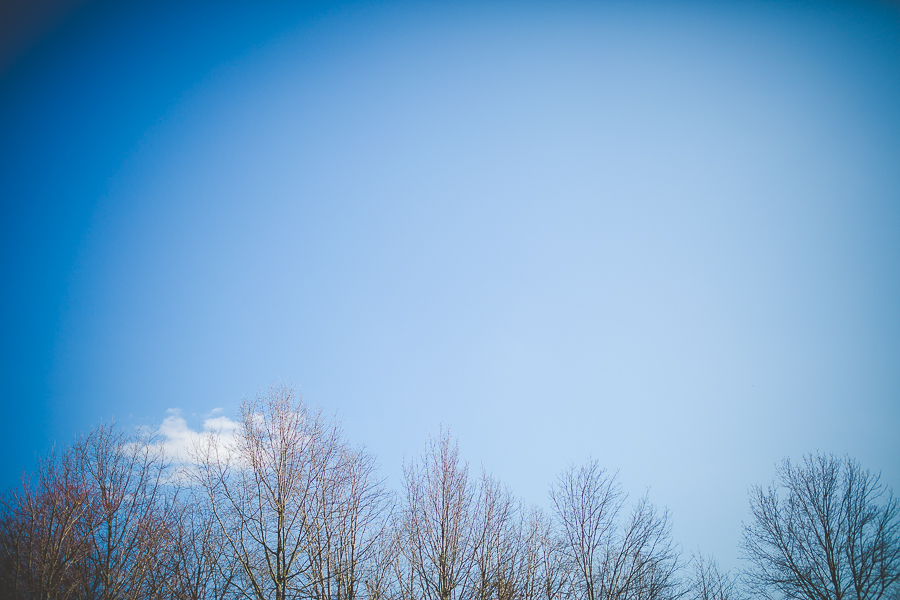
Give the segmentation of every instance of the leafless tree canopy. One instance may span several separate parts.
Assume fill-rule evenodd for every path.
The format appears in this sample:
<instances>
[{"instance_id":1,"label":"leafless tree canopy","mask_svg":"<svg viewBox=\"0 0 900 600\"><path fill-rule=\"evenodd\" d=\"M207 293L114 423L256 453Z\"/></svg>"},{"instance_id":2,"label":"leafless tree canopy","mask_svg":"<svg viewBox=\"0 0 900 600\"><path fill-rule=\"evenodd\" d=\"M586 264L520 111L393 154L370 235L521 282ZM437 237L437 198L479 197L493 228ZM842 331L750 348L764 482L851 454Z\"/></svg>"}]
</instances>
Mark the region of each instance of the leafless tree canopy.
<instances>
[{"instance_id":1,"label":"leafless tree canopy","mask_svg":"<svg viewBox=\"0 0 900 600\"><path fill-rule=\"evenodd\" d=\"M3 584L7 591L36 598L75 598L81 576L79 570L85 565L89 549L89 537L92 526L92 508L93 496L84 479L83 452L71 451L59 456L55 452L41 461L33 482L26 482L22 489L13 491L6 500L2 528L2 543L0 547Z\"/></svg>"},{"instance_id":2,"label":"leafless tree canopy","mask_svg":"<svg viewBox=\"0 0 900 600\"><path fill-rule=\"evenodd\" d=\"M600 600L605 575L603 571L607 552L614 543L616 522L623 505L623 496L615 474L610 474L600 468L598 462L594 460L580 467L572 466L560 476L550 492L550 497L558 519L565 542L562 547L572 570L576 573L573 582L577 594L587 600Z\"/></svg>"},{"instance_id":3,"label":"leafless tree canopy","mask_svg":"<svg viewBox=\"0 0 900 600\"><path fill-rule=\"evenodd\" d=\"M751 489L752 520L744 529L742 552L752 566L746 573L746 578L753 591L767 598L781 597L802 600L878 600L898 597L900 582L900 522L898 502L879 482L879 476L862 469L856 461L831 455L816 454L806 456L798 466L786 459L777 471L775 482L767 488L757 486Z\"/></svg>"},{"instance_id":4,"label":"leafless tree canopy","mask_svg":"<svg viewBox=\"0 0 900 600\"><path fill-rule=\"evenodd\" d=\"M483 470L475 474L461 458L456 442L446 431L428 442L424 454L406 464L400 494L386 492L373 455L347 442L338 423L309 408L291 386L275 386L242 403L235 431L202 433L188 462L173 470L158 440L142 431L129 434L112 425L101 425L40 461L37 472L3 496L0 505L0 599L363 600L681 600L746 600L748 591L775 600L900 600L899 504L873 475L851 460L821 455L807 456L799 467L785 460L772 487L751 489L752 522L744 531L742 549L751 566L741 579L722 571L713 558L697 555L685 566L672 536L670 514L653 506L646 495L630 503L614 474L593 461L566 469L550 487L550 512L524 507L507 486Z\"/></svg>"},{"instance_id":5,"label":"leafless tree canopy","mask_svg":"<svg viewBox=\"0 0 900 600\"><path fill-rule=\"evenodd\" d=\"M684 594L678 578L679 552L671 537L670 520L667 511L660 512L652 506L646 496L640 499L626 519L621 519L626 499L617 481L617 474L611 474L600 468L596 460L579 467L572 466L560 476L551 490L550 495L560 526L563 541L561 549L567 560L571 579L570 592L574 597L589 600L671 600Z\"/></svg>"},{"instance_id":6,"label":"leafless tree canopy","mask_svg":"<svg viewBox=\"0 0 900 600\"><path fill-rule=\"evenodd\" d=\"M227 543L212 515L211 507L199 490L186 489L180 491L175 508L172 529L173 535L170 558L166 563L165 575L171 597L181 600L223 600L233 596L237 562L228 550Z\"/></svg>"},{"instance_id":7,"label":"leafless tree canopy","mask_svg":"<svg viewBox=\"0 0 900 600\"><path fill-rule=\"evenodd\" d=\"M692 559L692 574L688 596L689 600L744 600L737 576L722 570L715 559L698 553Z\"/></svg>"},{"instance_id":8,"label":"leafless tree canopy","mask_svg":"<svg viewBox=\"0 0 900 600\"><path fill-rule=\"evenodd\" d=\"M448 435L443 435L436 441L432 441L422 461L405 466L405 495L400 522L400 546L405 562L399 568L403 595L430 600L453 600L466 597L473 573L477 545L476 516L476 488L470 478L468 465L461 463L457 446Z\"/></svg>"},{"instance_id":9,"label":"leafless tree canopy","mask_svg":"<svg viewBox=\"0 0 900 600\"><path fill-rule=\"evenodd\" d=\"M233 583L237 591L246 598L285 600L293 598L313 598L317 600L352 600L359 594L367 560L374 550L381 516L387 498L376 475L374 459L365 452L347 445L338 426L323 419L320 413L311 412L291 387L275 387L242 405L238 433L229 444L216 433L209 434L196 449L195 457L199 466L194 476L194 484L205 493L215 532L236 564Z\"/></svg>"},{"instance_id":10,"label":"leafless tree canopy","mask_svg":"<svg viewBox=\"0 0 900 600\"><path fill-rule=\"evenodd\" d=\"M164 476L168 466L159 448L146 436L125 434L112 425L100 425L60 454L53 454L41 463L35 482L25 482L22 490L7 497L3 522L2 577L8 595L26 598L88 598L92 599L149 598L162 596L164 551L170 544L170 506L164 488Z\"/></svg>"}]
</instances>

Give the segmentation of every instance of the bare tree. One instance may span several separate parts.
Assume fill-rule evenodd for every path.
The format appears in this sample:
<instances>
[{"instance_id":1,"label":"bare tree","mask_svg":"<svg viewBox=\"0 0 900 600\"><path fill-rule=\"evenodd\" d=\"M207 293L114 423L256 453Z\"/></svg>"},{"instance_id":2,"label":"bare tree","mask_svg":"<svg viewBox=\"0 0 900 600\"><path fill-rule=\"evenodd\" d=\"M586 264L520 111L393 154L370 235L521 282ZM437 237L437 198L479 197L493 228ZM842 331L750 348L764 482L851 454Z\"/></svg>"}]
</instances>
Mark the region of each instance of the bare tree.
<instances>
[{"instance_id":1,"label":"bare tree","mask_svg":"<svg viewBox=\"0 0 900 600\"><path fill-rule=\"evenodd\" d=\"M196 481L207 496L212 516L230 552L239 566L239 574L235 582L243 596L248 598L284 600L297 595L303 573L301 557L305 549L304 521L307 517L308 498L312 493L313 475L309 459L321 434L322 424L317 414L311 418L302 402L291 389L271 389L268 394L242 404L238 428L233 443L224 442L219 432L209 433L196 449Z\"/></svg>"},{"instance_id":2,"label":"bare tree","mask_svg":"<svg viewBox=\"0 0 900 600\"><path fill-rule=\"evenodd\" d=\"M331 439L326 446L332 453L321 453L317 462L317 482L310 518L306 519L307 529L309 569L313 575L311 579L311 595L318 600L354 600L376 556L382 525L382 515L387 506L388 496L384 490L381 479L377 477L374 458L361 450L351 448L338 439Z\"/></svg>"},{"instance_id":3,"label":"bare tree","mask_svg":"<svg viewBox=\"0 0 900 600\"><path fill-rule=\"evenodd\" d=\"M523 520L519 533L520 555L518 563L519 576L518 595L523 600L535 600L540 597L541 587L540 583L541 547L543 528L543 514L539 509L532 507Z\"/></svg>"},{"instance_id":4,"label":"bare tree","mask_svg":"<svg viewBox=\"0 0 900 600\"><path fill-rule=\"evenodd\" d=\"M524 600L561 600L569 586L569 572L561 538L554 531L552 520L541 509L533 508L529 511L521 532L521 555L519 563L519 589L518 596Z\"/></svg>"},{"instance_id":5,"label":"bare tree","mask_svg":"<svg viewBox=\"0 0 900 600\"><path fill-rule=\"evenodd\" d=\"M351 449L343 440L338 426L309 411L302 398L289 386L276 386L242 404L238 428L232 443L227 442L217 433L208 434L195 450L194 458L198 465L192 479L207 496L212 517L239 569L234 583L245 598L285 600L292 598L315 598L319 600L353 600L359 591L364 562L370 552L384 497L380 481L375 476L375 463L364 451Z\"/></svg>"},{"instance_id":6,"label":"bare tree","mask_svg":"<svg viewBox=\"0 0 900 600\"><path fill-rule=\"evenodd\" d=\"M405 466L405 494L402 518L400 522L400 547L405 559L405 564L398 564L397 577L401 596L423 598L427 600L455 600L464 597L468 589L473 568L476 534L474 524L475 487L469 478L468 465L461 463L456 443L452 442L448 433L442 433L438 440L431 440L422 460Z\"/></svg>"},{"instance_id":7,"label":"bare tree","mask_svg":"<svg viewBox=\"0 0 900 600\"><path fill-rule=\"evenodd\" d=\"M472 597L476 600L506 599L514 597L517 593L519 570L521 525L518 504L509 489L484 472L475 505L473 558L474 564L472 583Z\"/></svg>"},{"instance_id":8,"label":"bare tree","mask_svg":"<svg viewBox=\"0 0 900 600\"><path fill-rule=\"evenodd\" d=\"M165 595L165 580L158 575L169 530L169 510L164 481L167 465L160 449L150 437L139 432L129 434L111 425L100 424L59 454L54 453L40 462L34 479L26 482L19 494L14 494L7 500L3 532L3 555L5 588L16 598L99 598L106 599L153 598Z\"/></svg>"},{"instance_id":9,"label":"bare tree","mask_svg":"<svg viewBox=\"0 0 900 600\"><path fill-rule=\"evenodd\" d=\"M693 572L688 593L688 600L745 600L740 588L738 577L722 570L714 558L698 553L692 557Z\"/></svg>"},{"instance_id":10,"label":"bare tree","mask_svg":"<svg viewBox=\"0 0 900 600\"><path fill-rule=\"evenodd\" d=\"M755 486L749 491L753 521L744 527L742 546L743 555L752 565L744 575L752 590L764 597L812 600L875 600L898 597L900 582L900 508L890 492L880 484L878 475L862 469L855 460L822 454L804 456L802 464L796 466L786 458L777 470L774 483L766 488Z\"/></svg>"},{"instance_id":11,"label":"bare tree","mask_svg":"<svg viewBox=\"0 0 900 600\"><path fill-rule=\"evenodd\" d=\"M570 466L557 480L550 492L550 499L555 510L565 543L563 547L573 569L578 575L572 582L579 596L589 600L600 600L602 587L602 567L606 558L605 551L612 544L617 518L623 503L623 495L617 480L617 474L608 474L595 459L580 467Z\"/></svg>"},{"instance_id":12,"label":"bare tree","mask_svg":"<svg viewBox=\"0 0 900 600\"><path fill-rule=\"evenodd\" d=\"M402 554L400 550L399 527L395 526L394 514L391 505L383 516L381 525L371 547L371 556L367 564L364 586L368 600L389 600L398 596L396 574L398 561L402 560ZM389 496L388 500L389 504L393 499Z\"/></svg>"},{"instance_id":13,"label":"bare tree","mask_svg":"<svg viewBox=\"0 0 900 600\"><path fill-rule=\"evenodd\" d=\"M645 495L635 506L628 521L621 525L619 518L625 498L618 484L616 474L609 474L593 460L580 467L571 467L560 476L549 494L559 520L564 552L568 559L572 575L570 591L577 597L589 600L671 600L684 594L678 578L679 552L671 538L671 526L668 512L658 512Z\"/></svg>"},{"instance_id":14,"label":"bare tree","mask_svg":"<svg viewBox=\"0 0 900 600\"><path fill-rule=\"evenodd\" d=\"M392 522L392 537L391 544L386 546L386 550L393 553L389 560L390 565L391 579L382 589L384 593L383 597L395 600L419 600L423 597L419 592L418 573L414 566L413 561L419 557L419 553L414 551L413 540L413 529L411 525L408 507L405 507ZM405 500L409 501L408 495Z\"/></svg>"},{"instance_id":15,"label":"bare tree","mask_svg":"<svg viewBox=\"0 0 900 600\"><path fill-rule=\"evenodd\" d=\"M237 566L232 553L228 552L225 540L218 528L205 497L189 489L182 491L182 495L177 498L176 513L169 545L169 559L165 564L164 575L168 579L171 598L177 600L223 600L234 595L233 583Z\"/></svg>"},{"instance_id":16,"label":"bare tree","mask_svg":"<svg viewBox=\"0 0 900 600\"><path fill-rule=\"evenodd\" d=\"M622 527L616 529L616 534L610 537L604 554L599 577L602 598L621 600L671 600L683 594L677 574L679 567L679 552L671 538L671 526L668 511L658 512L645 494L633 508L629 521Z\"/></svg>"},{"instance_id":17,"label":"bare tree","mask_svg":"<svg viewBox=\"0 0 900 600\"><path fill-rule=\"evenodd\" d=\"M129 598L151 598L165 595L164 581L157 577L170 531L171 506L166 495L165 478L168 466L160 446L149 436L140 432L128 434L113 425L102 424L74 443L75 453L83 453L84 477L92 496L92 509L89 548L80 570L80 597L106 600Z\"/></svg>"},{"instance_id":18,"label":"bare tree","mask_svg":"<svg viewBox=\"0 0 900 600\"><path fill-rule=\"evenodd\" d=\"M34 479L26 479L18 492L14 492L5 500L0 543L0 584L9 596L42 599L65 599L76 597L75 581L79 565L86 557L93 513L91 491L84 479L83 453L72 447L59 454L54 452L40 461Z\"/></svg>"}]
</instances>

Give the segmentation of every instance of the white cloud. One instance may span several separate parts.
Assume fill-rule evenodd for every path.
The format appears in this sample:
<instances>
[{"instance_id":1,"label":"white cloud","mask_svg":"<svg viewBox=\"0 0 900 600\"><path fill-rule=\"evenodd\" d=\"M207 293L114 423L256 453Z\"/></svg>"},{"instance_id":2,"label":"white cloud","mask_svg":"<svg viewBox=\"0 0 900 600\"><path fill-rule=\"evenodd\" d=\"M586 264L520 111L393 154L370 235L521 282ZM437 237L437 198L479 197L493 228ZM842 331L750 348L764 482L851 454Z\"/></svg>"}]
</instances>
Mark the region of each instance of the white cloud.
<instances>
[{"instance_id":1,"label":"white cloud","mask_svg":"<svg viewBox=\"0 0 900 600\"><path fill-rule=\"evenodd\" d=\"M220 416L218 417L207 418L203 423L204 431L209 432L219 432L223 434L232 432L236 430L239 424L226 416Z\"/></svg>"},{"instance_id":2,"label":"white cloud","mask_svg":"<svg viewBox=\"0 0 900 600\"><path fill-rule=\"evenodd\" d=\"M209 417L203 421L203 431L198 431L190 428L187 422L182 415L180 409L174 408L167 411L168 415L164 420L156 432L161 445L169 459L177 464L188 465L192 463L191 458L192 450L204 434L218 434L225 447L229 446L239 424L226 416ZM222 411L220 409L215 409L211 414Z\"/></svg>"}]
</instances>

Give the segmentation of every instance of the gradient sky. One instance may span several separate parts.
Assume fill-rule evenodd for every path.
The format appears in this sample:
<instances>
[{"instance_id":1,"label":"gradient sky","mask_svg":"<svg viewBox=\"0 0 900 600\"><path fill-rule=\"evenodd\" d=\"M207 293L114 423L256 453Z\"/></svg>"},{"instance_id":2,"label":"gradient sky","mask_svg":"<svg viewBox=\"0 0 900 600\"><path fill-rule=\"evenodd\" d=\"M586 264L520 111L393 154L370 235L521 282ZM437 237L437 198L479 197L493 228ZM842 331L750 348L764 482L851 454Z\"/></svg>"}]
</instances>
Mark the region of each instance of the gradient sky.
<instances>
[{"instance_id":1,"label":"gradient sky","mask_svg":"<svg viewBox=\"0 0 900 600\"><path fill-rule=\"evenodd\" d=\"M292 381L310 402L342 418L349 438L377 453L390 486L398 486L403 459L416 455L443 424L458 436L463 456L507 482L527 502L546 506L547 487L566 465L592 456L620 474L626 490L672 510L676 540L735 566L749 485L771 481L776 461L816 450L852 455L900 490L900 8L878 3L510 2L292 4L187 2L88 2L15 56L0 77L0 358L2 486L7 489L45 451L105 418L130 426L159 425L175 408L195 430L209 414L233 415L242 398L275 381Z\"/></svg>"}]
</instances>

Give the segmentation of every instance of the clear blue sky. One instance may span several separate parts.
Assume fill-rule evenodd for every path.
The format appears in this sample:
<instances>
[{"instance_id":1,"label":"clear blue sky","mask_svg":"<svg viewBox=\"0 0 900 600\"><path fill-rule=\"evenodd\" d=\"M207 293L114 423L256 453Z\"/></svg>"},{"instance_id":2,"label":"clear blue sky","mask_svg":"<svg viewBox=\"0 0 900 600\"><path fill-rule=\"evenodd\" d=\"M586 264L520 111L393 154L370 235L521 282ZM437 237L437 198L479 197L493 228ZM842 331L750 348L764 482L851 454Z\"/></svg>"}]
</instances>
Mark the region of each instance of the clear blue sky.
<instances>
[{"instance_id":1,"label":"clear blue sky","mask_svg":"<svg viewBox=\"0 0 900 600\"><path fill-rule=\"evenodd\" d=\"M0 360L2 487L8 487L48 448L113 415L124 425L159 424L174 407L196 428L214 407L232 416L242 397L276 380L292 380L310 401L342 417L349 437L376 452L392 485L398 485L401 467L442 424L458 435L463 456L497 475L529 502L545 505L548 485L567 464L593 457L620 473L626 489L672 509L677 540L735 566L748 485L769 481L780 458L817 450L851 455L900 488L900 8L879 3L523 2L268 4L185 2L86 3L15 58L0 76Z\"/></svg>"}]
</instances>

